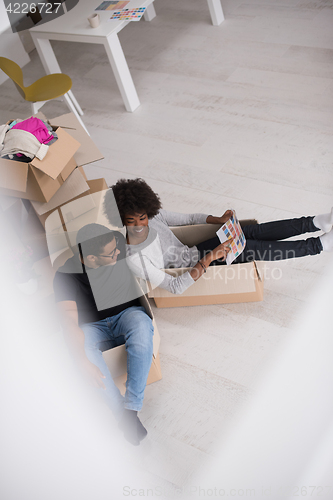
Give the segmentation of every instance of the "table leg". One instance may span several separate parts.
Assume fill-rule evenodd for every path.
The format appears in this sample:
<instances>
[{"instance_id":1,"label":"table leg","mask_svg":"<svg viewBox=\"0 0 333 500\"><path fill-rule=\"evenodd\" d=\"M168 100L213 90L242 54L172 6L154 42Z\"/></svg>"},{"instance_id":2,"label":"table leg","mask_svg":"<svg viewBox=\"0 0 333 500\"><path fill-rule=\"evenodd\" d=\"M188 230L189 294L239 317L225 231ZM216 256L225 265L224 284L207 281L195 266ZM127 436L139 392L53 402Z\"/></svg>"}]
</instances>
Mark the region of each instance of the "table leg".
<instances>
[{"instance_id":1,"label":"table leg","mask_svg":"<svg viewBox=\"0 0 333 500\"><path fill-rule=\"evenodd\" d=\"M61 71L60 67L56 58L50 42L48 39L41 38L37 38L37 36L32 32L30 32L32 36L35 45L46 74L58 73L62 72Z\"/></svg>"},{"instance_id":2,"label":"table leg","mask_svg":"<svg viewBox=\"0 0 333 500\"><path fill-rule=\"evenodd\" d=\"M87 129L73 103L71 99L68 95L68 93L67 93L63 95L64 98L68 107L76 117L79 122L85 130L86 131L88 135L90 135Z\"/></svg>"},{"instance_id":3,"label":"table leg","mask_svg":"<svg viewBox=\"0 0 333 500\"><path fill-rule=\"evenodd\" d=\"M140 103L132 78L119 40L117 34L111 34L106 40L104 45L114 74L127 111L132 112L140 105Z\"/></svg>"},{"instance_id":4,"label":"table leg","mask_svg":"<svg viewBox=\"0 0 333 500\"><path fill-rule=\"evenodd\" d=\"M221 0L207 0L210 13L213 25L216 26L220 25L224 20L224 16L221 3Z\"/></svg>"},{"instance_id":5,"label":"table leg","mask_svg":"<svg viewBox=\"0 0 333 500\"><path fill-rule=\"evenodd\" d=\"M61 70L49 40L42 38L37 38L37 35L31 32L31 33L36 49L46 73L46 74L61 73ZM66 103L70 98L74 106L80 115L83 115L83 112L74 95L72 91L70 90L66 99Z\"/></svg>"},{"instance_id":6,"label":"table leg","mask_svg":"<svg viewBox=\"0 0 333 500\"><path fill-rule=\"evenodd\" d=\"M145 21L150 21L156 17L156 14L153 2L146 8L146 9L144 13L144 17Z\"/></svg>"}]
</instances>

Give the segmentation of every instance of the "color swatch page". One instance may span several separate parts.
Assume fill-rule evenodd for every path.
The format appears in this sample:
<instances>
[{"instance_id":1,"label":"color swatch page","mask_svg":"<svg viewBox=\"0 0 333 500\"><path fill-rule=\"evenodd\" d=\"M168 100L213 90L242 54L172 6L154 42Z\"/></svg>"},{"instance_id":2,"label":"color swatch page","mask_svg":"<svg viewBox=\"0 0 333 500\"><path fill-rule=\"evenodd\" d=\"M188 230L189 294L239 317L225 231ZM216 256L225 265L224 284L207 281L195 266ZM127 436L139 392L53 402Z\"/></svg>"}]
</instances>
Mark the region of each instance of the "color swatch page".
<instances>
[{"instance_id":1,"label":"color swatch page","mask_svg":"<svg viewBox=\"0 0 333 500\"><path fill-rule=\"evenodd\" d=\"M143 15L146 9L145 7L141 7L143 8L123 9L118 11L118 10L113 12L110 18L110 20L118 20L135 21L139 21Z\"/></svg>"},{"instance_id":2,"label":"color swatch page","mask_svg":"<svg viewBox=\"0 0 333 500\"><path fill-rule=\"evenodd\" d=\"M230 240L230 251L227 256L226 260L226 264L229 265L241 254L244 249L246 244L246 240L243 232L236 215L235 211L233 211L233 215L216 233L221 242L224 243L225 241Z\"/></svg>"}]
</instances>

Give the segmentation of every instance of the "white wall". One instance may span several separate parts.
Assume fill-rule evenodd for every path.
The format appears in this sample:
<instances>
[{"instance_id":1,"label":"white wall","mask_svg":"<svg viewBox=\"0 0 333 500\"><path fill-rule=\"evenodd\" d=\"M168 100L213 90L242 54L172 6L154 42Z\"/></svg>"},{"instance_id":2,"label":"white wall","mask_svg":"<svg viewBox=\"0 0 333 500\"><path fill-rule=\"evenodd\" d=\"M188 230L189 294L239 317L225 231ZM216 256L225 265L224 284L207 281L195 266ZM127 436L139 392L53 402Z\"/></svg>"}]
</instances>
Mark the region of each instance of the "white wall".
<instances>
[{"instance_id":1,"label":"white wall","mask_svg":"<svg viewBox=\"0 0 333 500\"><path fill-rule=\"evenodd\" d=\"M17 33L12 33L7 13L3 2L0 2L0 56L9 58L13 60L22 67L30 61L29 57L25 50ZM4 82L8 77L0 70L0 84Z\"/></svg>"}]
</instances>

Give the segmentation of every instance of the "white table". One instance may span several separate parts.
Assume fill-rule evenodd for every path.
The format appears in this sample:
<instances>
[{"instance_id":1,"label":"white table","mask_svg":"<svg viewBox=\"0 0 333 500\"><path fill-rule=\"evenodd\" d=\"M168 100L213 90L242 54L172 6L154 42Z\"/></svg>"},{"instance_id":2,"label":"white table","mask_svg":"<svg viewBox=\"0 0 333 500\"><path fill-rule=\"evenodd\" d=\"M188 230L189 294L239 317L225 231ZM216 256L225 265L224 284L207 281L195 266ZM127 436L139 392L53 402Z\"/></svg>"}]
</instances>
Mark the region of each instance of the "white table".
<instances>
[{"instance_id":1,"label":"white table","mask_svg":"<svg viewBox=\"0 0 333 500\"><path fill-rule=\"evenodd\" d=\"M108 57L127 111L133 112L140 104L136 90L117 34L131 21L109 21L113 11L98 11L101 19L100 25L96 28L91 28L87 19L103 0L79 0L78 4L71 10L65 14L40 26L36 26L30 29L31 34L41 61L47 74L62 72L59 65L49 40L55 40L103 44ZM144 17L148 22L156 16L152 0L131 0L126 8L146 7ZM70 96L79 113L83 113L71 91Z\"/></svg>"},{"instance_id":2,"label":"white table","mask_svg":"<svg viewBox=\"0 0 333 500\"><path fill-rule=\"evenodd\" d=\"M221 0L207 0L208 5L213 25L216 26L220 25L224 20L224 16L221 3Z\"/></svg>"},{"instance_id":3,"label":"white table","mask_svg":"<svg viewBox=\"0 0 333 500\"><path fill-rule=\"evenodd\" d=\"M127 111L132 112L140 105L139 99L117 34L131 21L108 21L113 11L98 11L101 18L101 24L96 28L91 28L87 19L103 0L79 0L78 4L71 10L65 14L40 26L36 26L30 29L33 40L42 63L47 74L62 72L59 65L49 40L55 40L102 44L105 48L108 57ZM126 8L147 7L143 18L150 22L156 15L152 0L131 0ZM218 26L224 19L222 8L220 0L207 0L213 25ZM82 111L72 92L68 91L69 96L77 111L82 115Z\"/></svg>"}]
</instances>

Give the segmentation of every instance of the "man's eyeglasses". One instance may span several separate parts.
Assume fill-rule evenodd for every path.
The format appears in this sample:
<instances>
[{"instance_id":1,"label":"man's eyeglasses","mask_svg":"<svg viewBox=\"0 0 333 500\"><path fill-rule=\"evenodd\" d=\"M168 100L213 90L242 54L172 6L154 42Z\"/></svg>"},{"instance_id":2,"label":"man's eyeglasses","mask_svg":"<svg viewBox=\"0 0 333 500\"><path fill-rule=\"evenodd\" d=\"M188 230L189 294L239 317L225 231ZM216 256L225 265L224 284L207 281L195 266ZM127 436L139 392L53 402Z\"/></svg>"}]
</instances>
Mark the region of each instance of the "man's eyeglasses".
<instances>
[{"instance_id":1,"label":"man's eyeglasses","mask_svg":"<svg viewBox=\"0 0 333 500\"><path fill-rule=\"evenodd\" d=\"M118 244L119 242L117 237L115 237L116 245L114 249L109 255L99 254L97 255L100 256L101 256L105 258L114 258L115 255L118 247Z\"/></svg>"}]
</instances>

